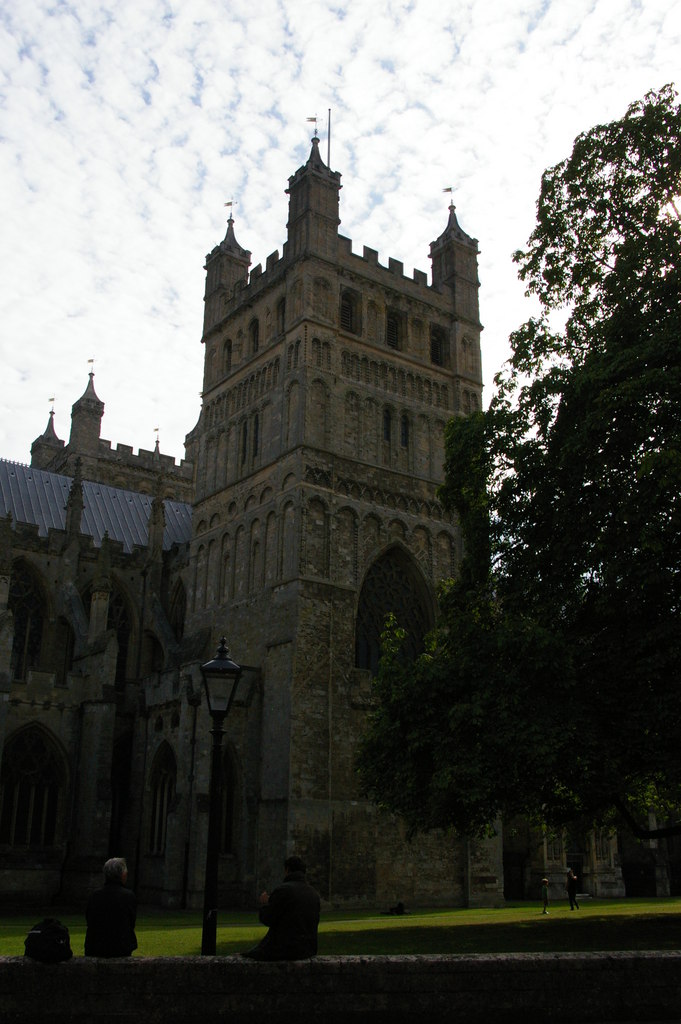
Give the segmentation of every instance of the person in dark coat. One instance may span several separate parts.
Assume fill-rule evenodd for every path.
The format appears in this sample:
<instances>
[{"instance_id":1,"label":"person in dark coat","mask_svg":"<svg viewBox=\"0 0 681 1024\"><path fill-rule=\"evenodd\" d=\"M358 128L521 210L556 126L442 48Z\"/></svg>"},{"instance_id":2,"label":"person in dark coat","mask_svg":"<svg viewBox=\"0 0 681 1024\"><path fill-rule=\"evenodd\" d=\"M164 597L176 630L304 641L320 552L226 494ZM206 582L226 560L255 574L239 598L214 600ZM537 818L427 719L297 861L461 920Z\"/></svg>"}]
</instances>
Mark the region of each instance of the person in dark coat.
<instances>
[{"instance_id":1,"label":"person in dark coat","mask_svg":"<svg viewBox=\"0 0 681 1024\"><path fill-rule=\"evenodd\" d=\"M577 886L578 880L572 869L569 869L567 873L566 884L566 890L570 904L570 909L574 911L575 907L579 910L579 904L577 900Z\"/></svg>"},{"instance_id":2,"label":"person in dark coat","mask_svg":"<svg viewBox=\"0 0 681 1024\"><path fill-rule=\"evenodd\" d=\"M136 898L134 893L125 887L128 875L127 864L123 858L111 858L104 865L104 886L92 893L88 901L86 912L87 930L85 940L85 955L96 957L129 957L138 944L135 932L136 914Z\"/></svg>"},{"instance_id":3,"label":"person in dark coat","mask_svg":"<svg viewBox=\"0 0 681 1024\"><path fill-rule=\"evenodd\" d=\"M318 943L317 933L320 914L320 897L313 887L307 883L305 875L306 869L304 862L298 856L291 856L285 861L285 880L269 894L265 892L260 896L259 920L270 929L259 944L243 954L247 958L258 960L295 960L309 958L316 955Z\"/></svg>"}]
</instances>

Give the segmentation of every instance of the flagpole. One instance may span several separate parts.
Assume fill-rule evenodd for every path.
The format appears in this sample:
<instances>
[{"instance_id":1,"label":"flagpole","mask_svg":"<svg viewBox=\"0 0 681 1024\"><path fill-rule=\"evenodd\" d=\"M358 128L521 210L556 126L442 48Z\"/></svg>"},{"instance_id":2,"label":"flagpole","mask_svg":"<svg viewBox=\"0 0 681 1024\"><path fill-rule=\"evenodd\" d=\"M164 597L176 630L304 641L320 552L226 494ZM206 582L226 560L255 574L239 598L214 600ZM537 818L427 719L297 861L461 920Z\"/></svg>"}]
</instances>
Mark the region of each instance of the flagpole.
<instances>
[{"instance_id":1,"label":"flagpole","mask_svg":"<svg viewBox=\"0 0 681 1024\"><path fill-rule=\"evenodd\" d=\"M327 139L327 166L329 170L331 169L330 158L331 127L331 108L328 108L328 116Z\"/></svg>"}]
</instances>

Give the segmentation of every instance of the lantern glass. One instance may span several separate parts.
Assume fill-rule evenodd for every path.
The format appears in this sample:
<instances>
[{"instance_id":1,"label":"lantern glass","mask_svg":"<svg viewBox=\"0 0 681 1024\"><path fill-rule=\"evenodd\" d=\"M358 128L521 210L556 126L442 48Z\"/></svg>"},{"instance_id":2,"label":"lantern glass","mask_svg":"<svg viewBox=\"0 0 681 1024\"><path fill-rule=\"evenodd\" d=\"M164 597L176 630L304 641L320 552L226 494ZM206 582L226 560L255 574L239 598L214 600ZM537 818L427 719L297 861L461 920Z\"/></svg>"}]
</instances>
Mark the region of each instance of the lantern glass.
<instances>
[{"instance_id":1,"label":"lantern glass","mask_svg":"<svg viewBox=\"0 0 681 1024\"><path fill-rule=\"evenodd\" d=\"M235 696L241 674L241 667L230 659L225 637L223 637L218 648L215 658L201 666L201 670L210 714L222 716L226 715L230 708Z\"/></svg>"}]
</instances>

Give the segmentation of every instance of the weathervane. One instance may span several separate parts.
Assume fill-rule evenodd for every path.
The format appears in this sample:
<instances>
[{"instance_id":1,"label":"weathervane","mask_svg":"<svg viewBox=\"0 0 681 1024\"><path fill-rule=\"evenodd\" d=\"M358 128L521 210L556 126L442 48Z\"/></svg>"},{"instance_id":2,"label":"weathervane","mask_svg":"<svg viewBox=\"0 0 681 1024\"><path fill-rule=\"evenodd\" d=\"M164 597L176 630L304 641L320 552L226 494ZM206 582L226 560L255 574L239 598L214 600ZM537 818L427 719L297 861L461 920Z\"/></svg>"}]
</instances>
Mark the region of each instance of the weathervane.
<instances>
[{"instance_id":1,"label":"weathervane","mask_svg":"<svg viewBox=\"0 0 681 1024\"><path fill-rule=\"evenodd\" d=\"M452 194L453 192L453 187L450 186L443 189L443 193L449 193L450 195L450 206L454 207Z\"/></svg>"},{"instance_id":2,"label":"weathervane","mask_svg":"<svg viewBox=\"0 0 681 1024\"><path fill-rule=\"evenodd\" d=\"M330 153L331 131L331 108L328 108L327 129L327 165L330 169ZM306 122L315 124L314 133L314 137L318 139L318 126L317 128L318 119L316 115L315 116L306 118Z\"/></svg>"},{"instance_id":3,"label":"weathervane","mask_svg":"<svg viewBox=\"0 0 681 1024\"><path fill-rule=\"evenodd\" d=\"M235 202L233 198L226 202L222 205L230 210L229 217L229 219L232 219L232 207L236 205L236 200Z\"/></svg>"}]
</instances>

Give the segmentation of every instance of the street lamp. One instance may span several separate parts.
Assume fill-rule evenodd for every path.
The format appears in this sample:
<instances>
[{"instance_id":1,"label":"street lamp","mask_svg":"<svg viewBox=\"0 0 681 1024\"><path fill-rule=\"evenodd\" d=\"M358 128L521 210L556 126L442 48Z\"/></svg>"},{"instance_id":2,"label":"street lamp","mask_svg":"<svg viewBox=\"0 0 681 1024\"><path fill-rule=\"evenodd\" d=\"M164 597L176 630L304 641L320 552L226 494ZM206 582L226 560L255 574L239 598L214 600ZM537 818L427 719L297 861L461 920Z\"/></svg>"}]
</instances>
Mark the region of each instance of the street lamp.
<instances>
[{"instance_id":1,"label":"street lamp","mask_svg":"<svg viewBox=\"0 0 681 1024\"><path fill-rule=\"evenodd\" d=\"M224 733L222 726L234 700L242 670L240 666L230 659L225 637L220 642L215 658L200 666L206 693L207 702L213 725L211 732L213 739L209 791L209 812L201 951L202 955L215 955L216 951L219 853L221 806L221 746Z\"/></svg>"}]
</instances>

